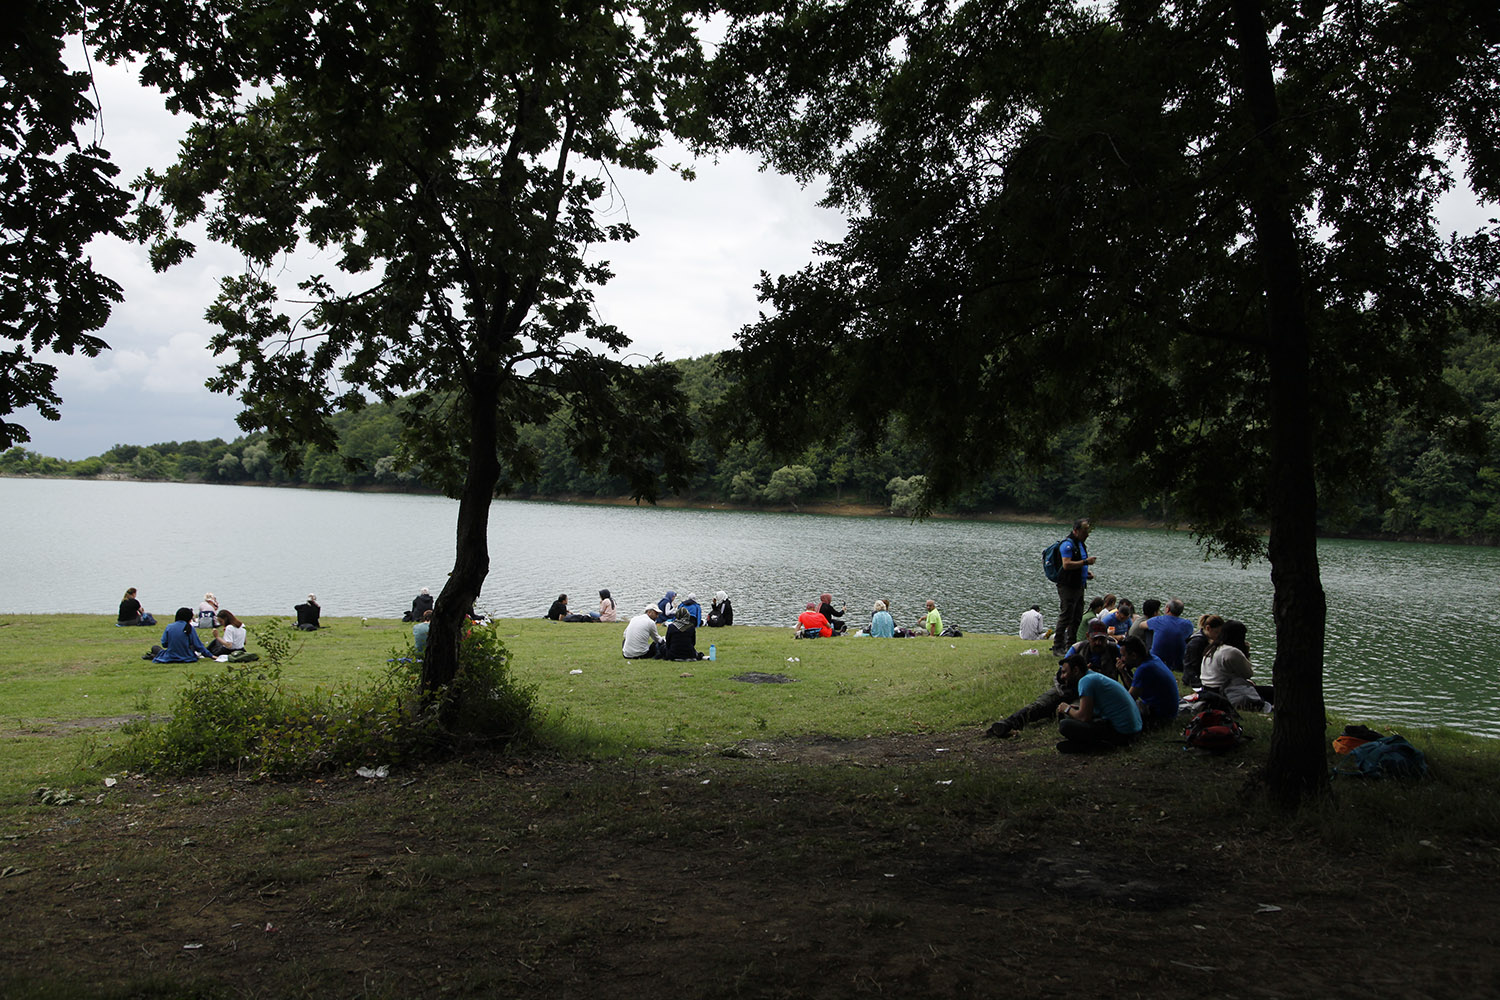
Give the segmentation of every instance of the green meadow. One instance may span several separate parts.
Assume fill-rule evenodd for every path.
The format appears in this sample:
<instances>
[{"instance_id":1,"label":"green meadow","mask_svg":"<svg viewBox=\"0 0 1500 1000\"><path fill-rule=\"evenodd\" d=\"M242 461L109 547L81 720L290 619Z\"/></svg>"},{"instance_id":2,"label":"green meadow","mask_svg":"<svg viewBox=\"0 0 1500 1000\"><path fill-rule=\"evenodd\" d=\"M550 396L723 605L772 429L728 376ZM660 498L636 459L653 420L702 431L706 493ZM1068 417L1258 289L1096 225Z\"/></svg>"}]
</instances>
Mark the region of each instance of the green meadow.
<instances>
[{"instance_id":1,"label":"green meadow","mask_svg":"<svg viewBox=\"0 0 1500 1000\"><path fill-rule=\"evenodd\" d=\"M381 778L338 767L284 781L218 771L176 778L122 770L110 756L130 728L161 719L188 677L225 665L158 666L140 658L161 630L116 628L103 616L0 616L0 904L23 934L0 935L0 998L536 997L599 996L789 997L1099 995L1166 997L1347 995L1351 984L1394 995L1485 996L1494 988L1500 897L1481 889L1500 874L1500 742L1439 730L1402 730L1427 755L1432 774L1420 783L1336 778L1329 798L1286 816L1256 793L1272 722L1247 717L1251 742L1221 757L1189 753L1167 733L1100 757L1062 756L1046 724L1004 741L982 737L982 727L1048 686L1054 664L1012 637L793 640L790 630L741 627L699 633L714 662L623 661L620 626L507 619L494 624L542 712L534 735L502 747L396 764ZM377 681L395 660L410 656L409 625L335 618L323 632L297 634L281 679L295 689L336 691Z\"/></svg>"},{"instance_id":2,"label":"green meadow","mask_svg":"<svg viewBox=\"0 0 1500 1000\"><path fill-rule=\"evenodd\" d=\"M741 627L699 631L700 649L716 646L716 659L693 662L625 661L619 651L623 624L558 623L537 619L498 620L493 626L513 654L513 670L522 683L535 685L543 717L540 737L549 745L575 753L604 756L628 751L714 749L742 740L817 735L841 738L979 728L1046 688L1054 668L1049 657L1024 653L1037 644L994 635L883 640L854 637L797 641L788 629ZM194 665L158 664L140 659L161 632L161 628L118 628L106 617L82 615L0 617L0 690L3 694L3 749L9 761L0 789L11 791L72 777L80 760L102 756L121 722L162 715L187 676L230 668L207 660ZM394 620L333 619L318 633L293 633L293 652L282 674L286 686L307 690L357 684L374 678L393 659L410 656L410 626ZM260 619L247 619L252 652Z\"/></svg>"}]
</instances>

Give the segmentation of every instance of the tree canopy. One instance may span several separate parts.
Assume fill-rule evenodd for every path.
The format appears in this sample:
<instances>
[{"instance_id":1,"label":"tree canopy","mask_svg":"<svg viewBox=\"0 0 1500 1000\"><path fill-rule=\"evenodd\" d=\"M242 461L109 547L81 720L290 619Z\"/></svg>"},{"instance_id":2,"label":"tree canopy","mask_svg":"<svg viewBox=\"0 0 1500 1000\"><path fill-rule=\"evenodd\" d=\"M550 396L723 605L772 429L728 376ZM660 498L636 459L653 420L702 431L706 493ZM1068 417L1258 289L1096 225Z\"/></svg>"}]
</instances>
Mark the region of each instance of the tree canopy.
<instances>
[{"instance_id":1,"label":"tree canopy","mask_svg":"<svg viewBox=\"0 0 1500 1000\"><path fill-rule=\"evenodd\" d=\"M108 345L97 336L122 294L118 284L96 270L84 250L98 234L123 235L130 197L113 181L119 170L97 142L81 143L75 129L94 120L95 108L89 99L90 73L69 69L62 56L65 41L85 26L85 4L72 0L18 0L7 15L13 23L0 42L0 336L12 344L0 348L0 451L31 438L25 427L6 418L32 405L43 419L58 420L61 400L55 389L57 368L37 356L46 350L65 355L97 356Z\"/></svg>"},{"instance_id":2,"label":"tree canopy","mask_svg":"<svg viewBox=\"0 0 1500 1000\"><path fill-rule=\"evenodd\" d=\"M195 118L175 166L147 179L161 199L146 206L141 223L156 232L155 262L168 267L192 250L178 227L201 218L209 235L243 252L247 271L226 278L209 318L220 328L211 347L228 359L209 386L243 401L242 427L264 427L271 447L294 462L308 443L334 447L333 412L404 396L401 461L420 461L426 476L460 501L455 568L438 599L423 681L434 691L454 678L460 626L488 573L487 516L504 470L529 470L535 460L519 430L563 410L570 415L569 442L579 456L625 477L637 498L680 483L687 463L674 370L664 365L631 367L611 357L630 341L594 311L592 290L611 276L594 247L634 236L628 221L606 221L617 169L655 170L657 148L684 102L684 88L701 59L687 9L672 2L586 4L281 0L247 6L187 1L166 22L137 4L124 4L101 25L107 55L144 54L142 79L162 87ZM283 272L308 247L332 267L283 288Z\"/></svg>"},{"instance_id":3,"label":"tree canopy","mask_svg":"<svg viewBox=\"0 0 1500 1000\"><path fill-rule=\"evenodd\" d=\"M785 170L829 176L829 201L852 214L849 235L801 273L763 282L768 314L745 330L728 364L740 387L725 414L788 443L831 418L879 429L889 414L903 414L932 451L927 486L944 498L1012 454L1038 459L1058 431L1096 415L1102 425L1098 473L1113 494L1168 498L1214 549L1240 558L1267 550L1276 586L1278 716L1271 763L1273 792L1289 803L1325 783L1321 674L1324 615L1314 539L1319 507L1337 507L1369 480L1368 428L1415 403L1459 436L1466 423L1462 403L1436 376L1460 310L1467 256L1490 240L1445 241L1433 219L1435 200L1456 181L1449 156L1465 165L1470 186L1488 200L1500 195L1496 86L1500 79L1500 18L1487 3L1313 3L984 0L880 8L852 1L766 5L737 19L717 60L715 126ZM1270 522L1268 549L1253 526ZM826 364L798 364L816 350Z\"/></svg>"}]
</instances>

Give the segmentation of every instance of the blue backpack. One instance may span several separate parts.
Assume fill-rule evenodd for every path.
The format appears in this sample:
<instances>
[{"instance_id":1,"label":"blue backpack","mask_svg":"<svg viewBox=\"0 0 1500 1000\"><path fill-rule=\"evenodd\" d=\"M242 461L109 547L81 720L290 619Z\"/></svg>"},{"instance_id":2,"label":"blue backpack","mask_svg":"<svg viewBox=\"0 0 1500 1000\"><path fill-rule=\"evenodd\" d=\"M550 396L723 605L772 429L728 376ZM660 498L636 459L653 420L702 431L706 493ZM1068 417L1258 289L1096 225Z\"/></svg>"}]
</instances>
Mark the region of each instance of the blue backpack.
<instances>
[{"instance_id":1,"label":"blue backpack","mask_svg":"<svg viewBox=\"0 0 1500 1000\"><path fill-rule=\"evenodd\" d=\"M1042 559L1044 574L1049 581L1056 582L1062 571L1062 558L1059 547L1068 539L1066 537L1053 543L1043 550Z\"/></svg>"}]
</instances>

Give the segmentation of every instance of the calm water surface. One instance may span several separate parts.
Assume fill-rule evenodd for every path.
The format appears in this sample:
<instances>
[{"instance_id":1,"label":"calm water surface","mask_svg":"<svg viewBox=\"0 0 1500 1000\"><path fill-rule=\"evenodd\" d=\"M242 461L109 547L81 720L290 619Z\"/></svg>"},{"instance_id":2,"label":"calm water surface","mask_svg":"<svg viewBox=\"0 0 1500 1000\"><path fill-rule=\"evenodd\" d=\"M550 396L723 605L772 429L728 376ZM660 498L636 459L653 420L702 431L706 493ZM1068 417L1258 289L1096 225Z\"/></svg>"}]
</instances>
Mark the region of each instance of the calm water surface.
<instances>
[{"instance_id":1,"label":"calm water surface","mask_svg":"<svg viewBox=\"0 0 1500 1000\"><path fill-rule=\"evenodd\" d=\"M0 538L0 610L113 614L126 586L136 586L146 607L160 618L212 591L239 615L287 614L311 590L330 616L398 617L422 585L438 592L453 561L456 502L436 497L174 484L0 479L8 526ZM944 520L915 524L900 520L495 501L490 519L491 569L479 607L499 617L540 616L557 593L567 592L574 607L593 608L598 588L608 587L627 612L654 601L669 587L707 599L718 588L732 595L738 623L785 626L819 591L830 589L860 623L877 597L890 598L898 623L913 622L928 596L937 600L947 621L974 632L1014 632L1021 612L1035 602L1053 619L1056 593L1040 574L1040 551L1067 527ZM1451 726L1500 737L1500 686L1495 683L1500 641L1480 627L1500 590L1500 550L1472 547L1328 540L1319 549L1329 609L1326 687L1330 707L1354 718ZM1210 610L1247 621L1254 660L1268 677L1274 653L1269 567L1205 562L1186 534L1104 527L1091 537L1098 589L1133 598L1182 596L1193 615Z\"/></svg>"}]
</instances>

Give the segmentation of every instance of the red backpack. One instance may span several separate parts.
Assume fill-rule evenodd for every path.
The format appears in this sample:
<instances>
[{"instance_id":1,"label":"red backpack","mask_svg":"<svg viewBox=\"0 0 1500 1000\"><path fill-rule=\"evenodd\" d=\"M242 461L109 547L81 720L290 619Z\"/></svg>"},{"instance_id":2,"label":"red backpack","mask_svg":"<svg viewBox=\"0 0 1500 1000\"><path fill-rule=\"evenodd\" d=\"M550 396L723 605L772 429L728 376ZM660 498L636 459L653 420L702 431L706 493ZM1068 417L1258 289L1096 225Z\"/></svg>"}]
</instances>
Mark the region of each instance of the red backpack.
<instances>
[{"instance_id":1,"label":"red backpack","mask_svg":"<svg viewBox=\"0 0 1500 1000\"><path fill-rule=\"evenodd\" d=\"M1243 730L1233 713L1220 709L1209 708L1200 712L1190 720L1183 732L1183 739L1187 746L1215 752L1222 752L1237 746L1245 737Z\"/></svg>"}]
</instances>

